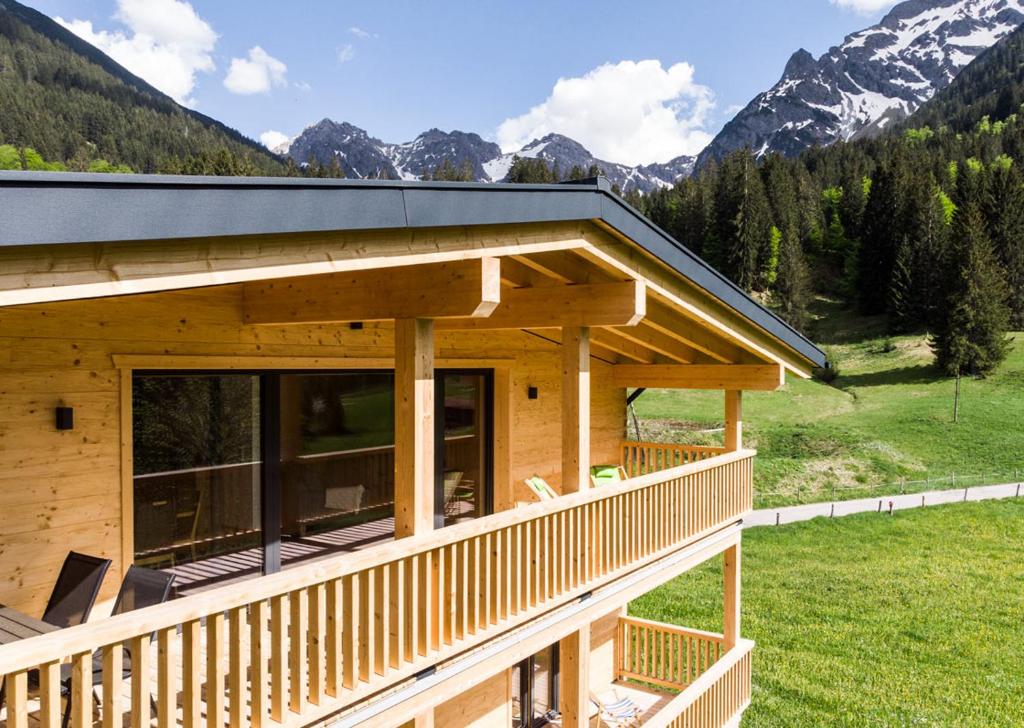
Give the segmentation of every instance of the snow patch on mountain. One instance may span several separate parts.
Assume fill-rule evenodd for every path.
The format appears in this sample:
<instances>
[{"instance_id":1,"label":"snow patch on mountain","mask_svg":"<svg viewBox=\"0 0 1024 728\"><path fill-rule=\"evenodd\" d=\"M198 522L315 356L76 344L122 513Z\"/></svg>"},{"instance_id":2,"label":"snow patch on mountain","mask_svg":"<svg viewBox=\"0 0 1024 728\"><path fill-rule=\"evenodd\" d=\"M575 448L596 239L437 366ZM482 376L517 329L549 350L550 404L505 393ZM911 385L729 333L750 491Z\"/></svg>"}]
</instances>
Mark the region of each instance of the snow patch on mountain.
<instances>
[{"instance_id":1,"label":"snow patch on mountain","mask_svg":"<svg viewBox=\"0 0 1024 728\"><path fill-rule=\"evenodd\" d=\"M698 158L697 166L720 159L733 150L749 147L761 155L776 152L792 157L809 147L876 134L889 125L908 116L953 79L961 69L1024 22L1024 0L908 0L894 7L878 24L851 35L817 59L802 49L792 55L779 82L752 100L722 131Z\"/></svg>"}]
</instances>

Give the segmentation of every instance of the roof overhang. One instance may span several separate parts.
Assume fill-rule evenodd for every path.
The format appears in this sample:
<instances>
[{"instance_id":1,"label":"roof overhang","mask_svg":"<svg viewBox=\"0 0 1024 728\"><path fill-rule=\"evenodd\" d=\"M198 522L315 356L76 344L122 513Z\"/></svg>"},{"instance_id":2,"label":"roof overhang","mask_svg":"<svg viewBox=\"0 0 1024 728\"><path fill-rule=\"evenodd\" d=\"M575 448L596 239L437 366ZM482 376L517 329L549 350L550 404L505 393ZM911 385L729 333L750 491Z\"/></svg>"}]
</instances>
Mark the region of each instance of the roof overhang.
<instances>
[{"instance_id":1,"label":"roof overhang","mask_svg":"<svg viewBox=\"0 0 1024 728\"><path fill-rule=\"evenodd\" d=\"M815 366L824 366L825 354L809 340L761 305L613 193L606 179L574 183L537 185L284 178L245 178L26 172L0 172L0 207L6 211L0 224L0 246L29 246L136 241L166 241L179 239L320 232L439 228L580 221L596 221L636 245Z\"/></svg>"}]
</instances>

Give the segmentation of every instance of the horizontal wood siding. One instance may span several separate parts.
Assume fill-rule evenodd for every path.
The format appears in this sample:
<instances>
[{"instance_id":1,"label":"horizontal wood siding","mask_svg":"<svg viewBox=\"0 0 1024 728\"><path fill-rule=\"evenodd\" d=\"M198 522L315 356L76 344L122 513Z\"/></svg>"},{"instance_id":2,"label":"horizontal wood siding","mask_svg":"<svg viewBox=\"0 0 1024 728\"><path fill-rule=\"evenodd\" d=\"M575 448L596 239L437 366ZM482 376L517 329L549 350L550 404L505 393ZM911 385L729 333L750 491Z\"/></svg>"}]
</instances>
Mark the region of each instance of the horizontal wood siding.
<instances>
[{"instance_id":1,"label":"horizontal wood siding","mask_svg":"<svg viewBox=\"0 0 1024 728\"><path fill-rule=\"evenodd\" d=\"M108 604L117 588L118 577L131 557L132 533L122 533L122 479L121 424L121 371L114 367L112 355L273 358L284 366L295 357L393 358L393 328L369 323L361 331L335 325L251 326L241 325L241 287L234 285L155 294L0 308L0 602L36 615L41 612L63 558L70 549L111 558L115 562L100 597ZM451 359L504 359L510 362L509 432L506 440L511 484L495 494L496 508L506 508L525 498L519 481L537 472L558 485L560 464L560 361L558 345L521 331L438 333L439 357ZM593 376L592 457L595 462L616 462L624 428L624 391L611 386L610 367L596 361ZM75 408L75 429L59 433L54 426L54 409L58 404ZM182 253L181 266L195 267L199 253ZM527 386L539 387L539 399L527 399ZM90 264L86 256L77 262L85 275Z\"/></svg>"}]
</instances>

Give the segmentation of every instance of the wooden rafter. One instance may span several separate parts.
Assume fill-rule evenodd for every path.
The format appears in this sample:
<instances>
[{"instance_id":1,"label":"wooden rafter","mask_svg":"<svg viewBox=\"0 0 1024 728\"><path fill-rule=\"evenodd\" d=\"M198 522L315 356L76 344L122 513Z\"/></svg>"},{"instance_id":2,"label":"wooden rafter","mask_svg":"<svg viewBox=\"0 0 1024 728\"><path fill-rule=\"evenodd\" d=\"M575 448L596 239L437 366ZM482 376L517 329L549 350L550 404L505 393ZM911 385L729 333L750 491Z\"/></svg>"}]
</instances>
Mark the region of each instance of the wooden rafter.
<instances>
[{"instance_id":1,"label":"wooden rafter","mask_svg":"<svg viewBox=\"0 0 1024 728\"><path fill-rule=\"evenodd\" d=\"M385 320L396 319L431 319L451 317L478 317L491 315L501 299L500 264L498 258L482 258L432 264L315 275L244 284L244 322L251 324L279 324Z\"/></svg>"}]
</instances>

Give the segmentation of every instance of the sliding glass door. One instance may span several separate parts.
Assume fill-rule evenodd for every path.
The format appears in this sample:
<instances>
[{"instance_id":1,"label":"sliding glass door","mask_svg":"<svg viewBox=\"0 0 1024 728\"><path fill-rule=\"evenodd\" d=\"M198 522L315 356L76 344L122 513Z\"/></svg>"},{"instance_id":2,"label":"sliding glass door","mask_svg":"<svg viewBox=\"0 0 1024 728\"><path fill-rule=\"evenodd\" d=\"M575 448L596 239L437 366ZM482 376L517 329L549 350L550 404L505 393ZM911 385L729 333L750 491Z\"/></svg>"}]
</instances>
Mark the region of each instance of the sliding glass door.
<instances>
[{"instance_id":1,"label":"sliding glass door","mask_svg":"<svg viewBox=\"0 0 1024 728\"><path fill-rule=\"evenodd\" d=\"M559 701L558 691L559 671L559 652L557 643L542 650L513 667L512 680L513 701L513 720L512 724L514 728L537 728L548 725L558 717Z\"/></svg>"},{"instance_id":2,"label":"sliding glass door","mask_svg":"<svg viewBox=\"0 0 1024 728\"><path fill-rule=\"evenodd\" d=\"M175 570L186 590L262 572L271 572L313 559L362 548L394 537L394 375L390 370L328 372L137 372L133 379L135 562ZM437 371L435 526L442 527L491 512L491 427L492 378L488 371Z\"/></svg>"}]
</instances>

